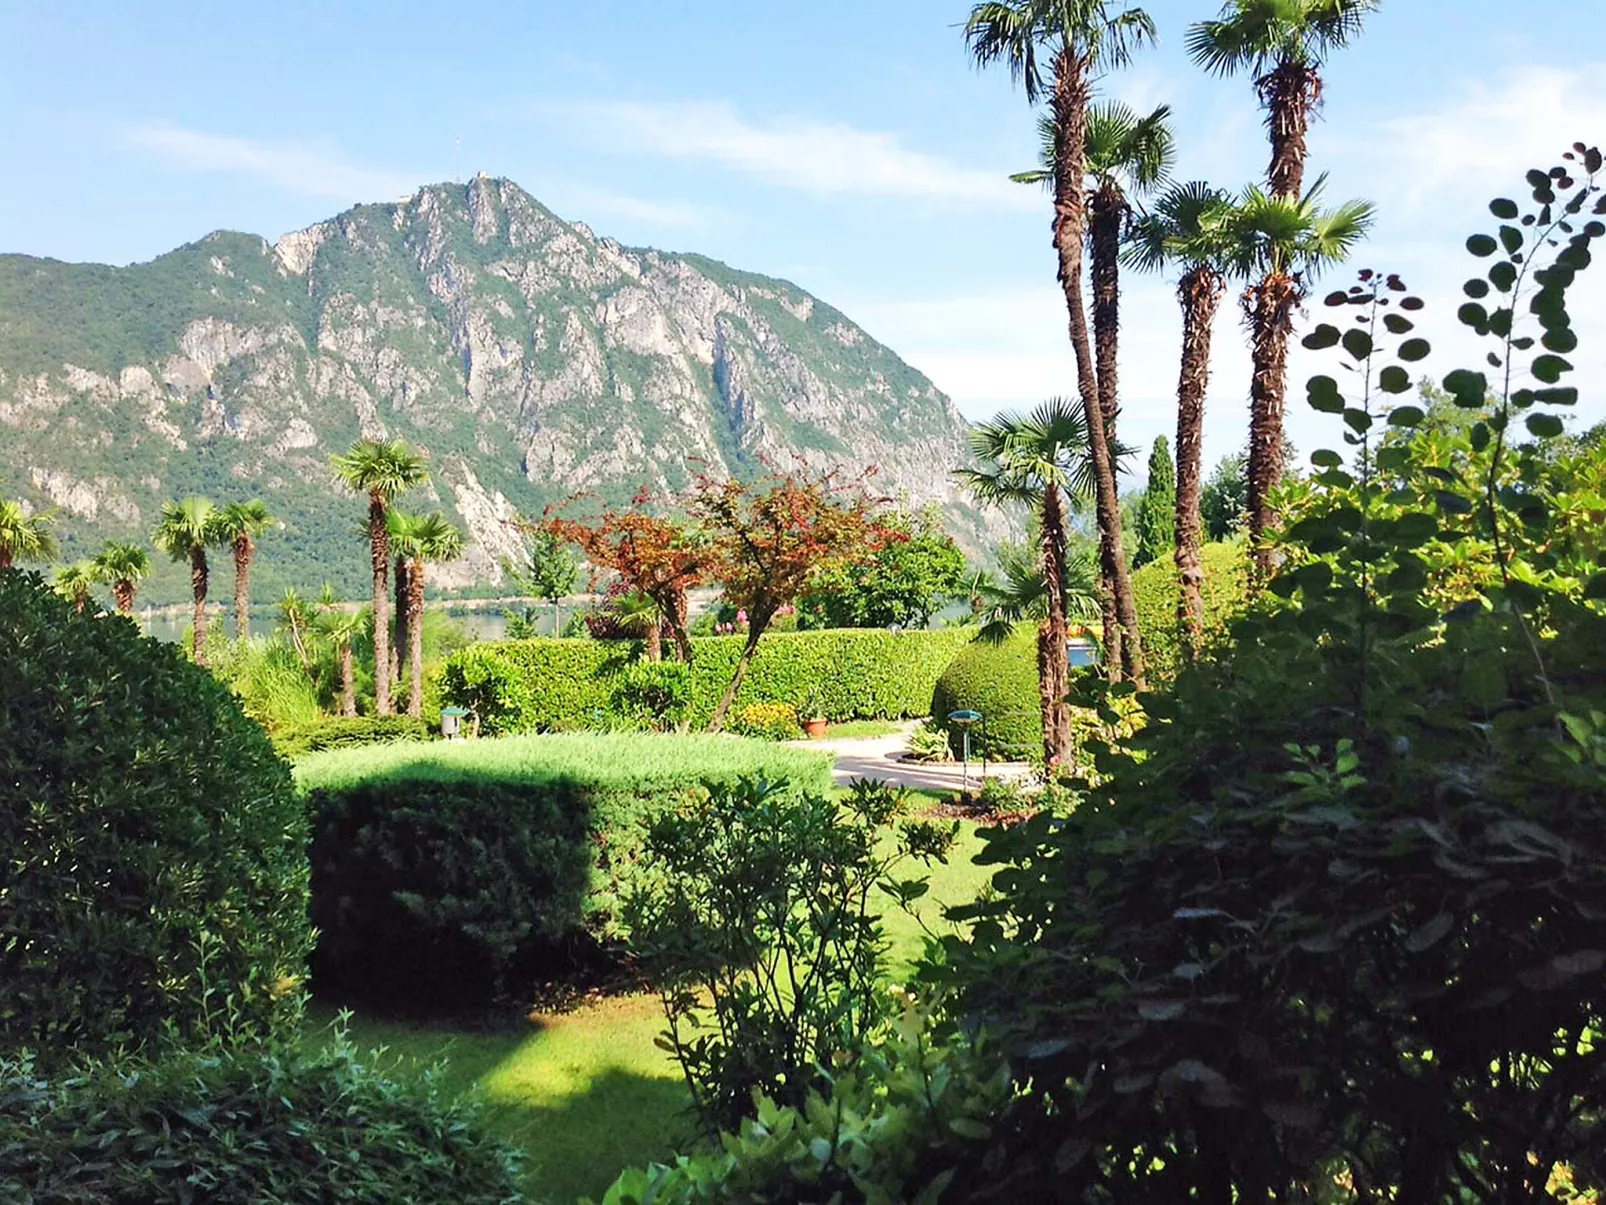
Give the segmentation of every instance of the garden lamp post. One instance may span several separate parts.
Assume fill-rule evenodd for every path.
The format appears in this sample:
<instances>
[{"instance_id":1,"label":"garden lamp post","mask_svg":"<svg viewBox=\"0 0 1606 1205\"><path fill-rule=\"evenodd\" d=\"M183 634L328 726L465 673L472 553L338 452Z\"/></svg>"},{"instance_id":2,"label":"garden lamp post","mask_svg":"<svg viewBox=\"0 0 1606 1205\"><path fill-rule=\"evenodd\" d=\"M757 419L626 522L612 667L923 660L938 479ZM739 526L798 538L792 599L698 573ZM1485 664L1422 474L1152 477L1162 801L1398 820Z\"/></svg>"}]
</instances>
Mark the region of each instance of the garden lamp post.
<instances>
[{"instance_id":1,"label":"garden lamp post","mask_svg":"<svg viewBox=\"0 0 1606 1205\"><path fill-rule=\"evenodd\" d=\"M455 740L461 739L461 721L467 714L467 709L449 706L441 709L441 732L444 739Z\"/></svg>"},{"instance_id":2,"label":"garden lamp post","mask_svg":"<svg viewBox=\"0 0 1606 1205\"><path fill-rule=\"evenodd\" d=\"M949 712L947 719L950 724L959 727L962 736L963 778L963 788L969 790L968 768L970 733L971 727L983 719L982 713L974 710L962 709Z\"/></svg>"}]
</instances>

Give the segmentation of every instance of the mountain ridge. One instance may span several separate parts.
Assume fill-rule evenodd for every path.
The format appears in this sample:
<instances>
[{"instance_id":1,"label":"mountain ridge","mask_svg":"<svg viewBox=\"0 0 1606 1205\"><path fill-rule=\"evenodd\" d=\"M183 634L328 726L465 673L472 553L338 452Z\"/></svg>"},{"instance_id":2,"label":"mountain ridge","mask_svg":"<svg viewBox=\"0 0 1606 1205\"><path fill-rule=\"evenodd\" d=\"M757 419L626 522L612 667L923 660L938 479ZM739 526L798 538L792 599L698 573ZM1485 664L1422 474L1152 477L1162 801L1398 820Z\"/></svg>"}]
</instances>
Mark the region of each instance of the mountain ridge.
<instances>
[{"instance_id":1,"label":"mountain ridge","mask_svg":"<svg viewBox=\"0 0 1606 1205\"><path fill-rule=\"evenodd\" d=\"M521 548L508 520L578 492L619 500L643 486L666 498L686 488L694 462L739 475L794 455L855 470L879 467L878 491L942 507L961 542L980 549L998 534L998 519L971 506L946 470L965 458L965 420L932 383L835 308L790 282L745 271L698 254L628 247L558 217L512 181L480 175L466 184L428 184L403 201L362 204L271 242L254 234L219 230L144 262L119 267L0 255L0 422L6 491L61 510L64 554L81 555L102 538L143 536L162 500L192 492L223 498L260 494L287 524L263 541L261 586L360 588L362 560L353 544L361 507L329 478L328 457L362 434L406 439L430 453L433 482L402 505L444 508L471 535L470 555L435 574L445 587L500 584L500 562ZM153 598L183 592L177 573L154 582Z\"/></svg>"}]
</instances>

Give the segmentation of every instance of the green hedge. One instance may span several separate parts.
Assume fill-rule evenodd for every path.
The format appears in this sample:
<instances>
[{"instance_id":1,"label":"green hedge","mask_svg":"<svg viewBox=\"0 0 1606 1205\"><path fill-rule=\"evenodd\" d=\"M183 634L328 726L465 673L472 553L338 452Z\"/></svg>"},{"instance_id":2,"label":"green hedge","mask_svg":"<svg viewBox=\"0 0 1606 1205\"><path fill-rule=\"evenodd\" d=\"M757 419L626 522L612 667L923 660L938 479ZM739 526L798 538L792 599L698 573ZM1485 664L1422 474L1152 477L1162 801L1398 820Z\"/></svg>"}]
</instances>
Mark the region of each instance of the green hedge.
<instances>
[{"instance_id":1,"label":"green hedge","mask_svg":"<svg viewBox=\"0 0 1606 1205\"><path fill-rule=\"evenodd\" d=\"M974 635L972 630L953 628L902 632L846 629L765 635L735 703L737 709L764 703L800 704L815 689L827 719L835 721L900 718L927 715L936 679ZM564 639L479 644L452 656L442 675L444 698L479 715L482 731L496 733L539 731L635 722L618 708L618 682L633 662L636 646L628 643ZM735 667L745 639L739 636L696 638L686 719L699 728L708 721Z\"/></svg>"},{"instance_id":2,"label":"green hedge","mask_svg":"<svg viewBox=\"0 0 1606 1205\"><path fill-rule=\"evenodd\" d=\"M1020 624L1007 639L998 645L975 640L957 656L936 682L931 701L931 712L936 721L944 724L950 711L967 709L981 712L985 720L971 730L971 753L999 760L1040 760L1043 752L1043 733L1038 675L1035 624Z\"/></svg>"},{"instance_id":3,"label":"green hedge","mask_svg":"<svg viewBox=\"0 0 1606 1205\"><path fill-rule=\"evenodd\" d=\"M455 1205L503 1205L520 1200L515 1155L481 1123L476 1105L444 1092L431 1073L390 1080L359 1060L349 1042L338 1036L326 1051L305 1056L289 1051L205 1051L154 1063L125 1061L60 1080L42 1079L25 1063L0 1060L0 1201L62 1205L203 1202L267 1205L390 1205L394 1202L451 1202Z\"/></svg>"},{"instance_id":4,"label":"green hedge","mask_svg":"<svg viewBox=\"0 0 1606 1205\"><path fill-rule=\"evenodd\" d=\"M703 783L758 776L821 792L830 788L830 760L822 754L729 736L663 736L647 734L567 734L349 749L309 756L297 766L312 820L312 919L320 934L312 967L319 991L393 1010L437 1012L490 1003L539 978L559 974L594 947L594 938L617 937L617 901L634 863L644 819L701 791Z\"/></svg>"},{"instance_id":5,"label":"green hedge","mask_svg":"<svg viewBox=\"0 0 1606 1205\"><path fill-rule=\"evenodd\" d=\"M1181 666L1182 655L1176 613L1181 588L1174 560L1169 556L1141 567L1132 578L1149 688L1161 688L1173 681ZM1207 647L1222 637L1229 622L1243 612L1247 598L1248 576L1247 545L1241 541L1205 543L1200 553L1204 572L1205 636Z\"/></svg>"},{"instance_id":6,"label":"green hedge","mask_svg":"<svg viewBox=\"0 0 1606 1205\"><path fill-rule=\"evenodd\" d=\"M420 741L429 739L439 730L421 718L406 716L368 716L346 717L325 716L313 722L285 726L271 731L270 738L281 756L293 760L315 752L402 740Z\"/></svg>"}]
</instances>

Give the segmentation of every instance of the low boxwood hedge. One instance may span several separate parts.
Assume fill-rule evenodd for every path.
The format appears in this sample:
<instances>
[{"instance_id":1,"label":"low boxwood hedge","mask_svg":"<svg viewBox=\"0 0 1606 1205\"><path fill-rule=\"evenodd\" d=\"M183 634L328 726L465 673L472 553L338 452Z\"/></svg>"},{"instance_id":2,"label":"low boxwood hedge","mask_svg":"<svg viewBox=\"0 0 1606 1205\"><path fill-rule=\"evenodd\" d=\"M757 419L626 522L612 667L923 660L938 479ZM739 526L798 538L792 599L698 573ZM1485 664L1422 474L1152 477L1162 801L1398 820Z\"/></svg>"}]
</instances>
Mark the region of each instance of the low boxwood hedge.
<instances>
[{"instance_id":1,"label":"low boxwood hedge","mask_svg":"<svg viewBox=\"0 0 1606 1205\"><path fill-rule=\"evenodd\" d=\"M254 1205L391 1205L396 1202L451 1202L455 1205L506 1205L521 1200L514 1155L480 1123L474 1104L448 1096L429 1073L391 1081L357 1058L350 1044L337 1036L326 1050L307 1056L288 1050L216 1050L180 1054L159 1062L125 1061L59 1079L42 1078L25 1062L0 1060L0 1201L84 1205L119 1202L250 1202Z\"/></svg>"},{"instance_id":2,"label":"low boxwood hedge","mask_svg":"<svg viewBox=\"0 0 1606 1205\"><path fill-rule=\"evenodd\" d=\"M312 823L312 919L320 934L312 965L318 992L393 1011L436 1013L484 1005L567 970L601 939L618 938L617 899L633 868L643 819L702 790L702 783L757 776L819 791L830 789L829 759L821 754L737 737L571 734L349 749L307 757L297 766Z\"/></svg>"},{"instance_id":3,"label":"low boxwood hedge","mask_svg":"<svg viewBox=\"0 0 1606 1205\"><path fill-rule=\"evenodd\" d=\"M402 740L428 740L439 730L420 717L392 716L323 717L314 722L282 726L271 731L270 736L274 746L283 757L293 759L315 752Z\"/></svg>"},{"instance_id":4,"label":"low boxwood hedge","mask_svg":"<svg viewBox=\"0 0 1606 1205\"><path fill-rule=\"evenodd\" d=\"M828 720L901 718L926 715L937 678L972 637L974 631L953 628L904 632L846 629L765 635L734 704L739 709L765 703L798 705L814 691ZM455 655L445 664L443 698L478 715L482 732L501 733L539 731L635 722L637 717L619 709L617 681L634 661L635 647L627 642L559 639L478 644ZM685 718L694 728L706 724L731 676L745 641L743 636L696 637Z\"/></svg>"}]
</instances>

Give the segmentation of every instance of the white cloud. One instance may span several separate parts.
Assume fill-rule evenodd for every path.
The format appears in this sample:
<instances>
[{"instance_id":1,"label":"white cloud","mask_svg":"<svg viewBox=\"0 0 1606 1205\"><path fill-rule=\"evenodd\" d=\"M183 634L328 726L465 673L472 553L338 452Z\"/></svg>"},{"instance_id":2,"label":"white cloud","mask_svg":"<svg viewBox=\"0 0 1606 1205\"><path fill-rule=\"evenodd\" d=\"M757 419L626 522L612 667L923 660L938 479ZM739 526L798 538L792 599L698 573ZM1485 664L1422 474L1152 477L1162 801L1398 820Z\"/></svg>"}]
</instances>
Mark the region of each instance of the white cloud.
<instances>
[{"instance_id":1,"label":"white cloud","mask_svg":"<svg viewBox=\"0 0 1606 1205\"><path fill-rule=\"evenodd\" d=\"M905 147L894 134L863 130L843 124L791 118L762 123L746 120L724 102L597 102L557 106L549 110L588 132L593 139L636 153L712 162L781 186L824 195L899 197L1024 209L1040 206L1040 197L1008 181L1006 172L972 169L940 157Z\"/></svg>"},{"instance_id":2,"label":"white cloud","mask_svg":"<svg viewBox=\"0 0 1606 1205\"><path fill-rule=\"evenodd\" d=\"M309 142L252 140L184 128L165 123L146 123L123 132L126 144L186 170L238 175L289 192L348 203L390 200L413 192L420 181L405 173L353 164L327 148Z\"/></svg>"}]
</instances>

